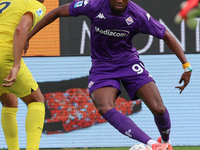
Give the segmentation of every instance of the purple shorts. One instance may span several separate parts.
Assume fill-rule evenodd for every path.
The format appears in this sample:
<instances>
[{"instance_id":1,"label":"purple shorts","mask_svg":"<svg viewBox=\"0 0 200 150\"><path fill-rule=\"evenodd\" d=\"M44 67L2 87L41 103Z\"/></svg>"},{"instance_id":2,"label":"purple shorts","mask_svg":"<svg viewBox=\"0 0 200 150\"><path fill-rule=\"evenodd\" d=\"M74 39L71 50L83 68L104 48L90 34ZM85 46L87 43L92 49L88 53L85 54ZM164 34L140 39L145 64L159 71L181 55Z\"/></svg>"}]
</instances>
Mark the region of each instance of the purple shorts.
<instances>
[{"instance_id":1,"label":"purple shorts","mask_svg":"<svg viewBox=\"0 0 200 150\"><path fill-rule=\"evenodd\" d=\"M138 89L144 85L148 83L153 81L154 83L154 80L147 70L145 69L144 65L141 61L137 61L130 64L123 65L121 64L115 65L117 64L107 62L96 65L93 65L91 69L90 70L90 74L88 82L88 86L90 94L95 90L102 87L108 87L108 86L116 88L119 91L117 96L121 95L120 85L120 81L126 90L131 100L135 100L139 98L135 95L135 94Z\"/></svg>"}]
</instances>

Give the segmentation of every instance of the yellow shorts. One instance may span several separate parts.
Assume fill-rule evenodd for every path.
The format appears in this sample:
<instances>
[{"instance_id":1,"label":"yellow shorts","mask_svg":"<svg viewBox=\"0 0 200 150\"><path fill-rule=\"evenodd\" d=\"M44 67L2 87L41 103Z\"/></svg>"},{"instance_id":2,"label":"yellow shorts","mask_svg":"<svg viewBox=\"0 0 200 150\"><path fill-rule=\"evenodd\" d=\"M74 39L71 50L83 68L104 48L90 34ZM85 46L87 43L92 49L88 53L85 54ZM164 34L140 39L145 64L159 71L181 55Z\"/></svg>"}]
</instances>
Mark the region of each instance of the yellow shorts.
<instances>
[{"instance_id":1,"label":"yellow shorts","mask_svg":"<svg viewBox=\"0 0 200 150\"><path fill-rule=\"evenodd\" d=\"M23 97L27 96L31 94L32 90L35 91L37 90L38 86L37 82L34 79L32 74L31 73L22 58L21 61L21 66L17 76L16 82L10 87L2 87L1 84L6 81L3 81L8 75L13 65L13 60L4 60L0 59L0 97L3 93L12 93L16 95L18 97Z\"/></svg>"}]
</instances>

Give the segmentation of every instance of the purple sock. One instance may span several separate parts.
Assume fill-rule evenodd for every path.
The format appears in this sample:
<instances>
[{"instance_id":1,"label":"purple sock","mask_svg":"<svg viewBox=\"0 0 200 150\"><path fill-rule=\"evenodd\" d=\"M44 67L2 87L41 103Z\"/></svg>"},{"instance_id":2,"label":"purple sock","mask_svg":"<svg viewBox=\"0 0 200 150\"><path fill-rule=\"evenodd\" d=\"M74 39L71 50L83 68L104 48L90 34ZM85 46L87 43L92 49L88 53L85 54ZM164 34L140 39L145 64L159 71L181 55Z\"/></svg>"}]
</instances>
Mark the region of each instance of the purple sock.
<instances>
[{"instance_id":1,"label":"purple sock","mask_svg":"<svg viewBox=\"0 0 200 150\"><path fill-rule=\"evenodd\" d=\"M130 118L124 115L119 112L114 108L108 111L103 115L104 119L105 119L114 127L120 132L125 135L129 137L130 138L134 139L143 143L147 144L147 143L151 138L138 127Z\"/></svg>"},{"instance_id":2,"label":"purple sock","mask_svg":"<svg viewBox=\"0 0 200 150\"><path fill-rule=\"evenodd\" d=\"M165 115L159 116L154 116L155 122L157 126L163 140L167 142L169 140L169 136L171 128L171 126L170 117L167 108L164 114Z\"/></svg>"}]
</instances>

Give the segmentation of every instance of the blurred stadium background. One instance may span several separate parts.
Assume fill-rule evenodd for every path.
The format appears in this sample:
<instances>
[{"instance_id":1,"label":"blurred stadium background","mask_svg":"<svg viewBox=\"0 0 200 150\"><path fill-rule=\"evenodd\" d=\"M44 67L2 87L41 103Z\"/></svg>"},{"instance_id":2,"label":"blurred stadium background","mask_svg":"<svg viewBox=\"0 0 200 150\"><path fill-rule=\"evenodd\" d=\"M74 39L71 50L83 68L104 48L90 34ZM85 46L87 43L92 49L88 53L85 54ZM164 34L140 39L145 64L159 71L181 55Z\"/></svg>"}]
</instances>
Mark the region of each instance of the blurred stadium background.
<instances>
[{"instance_id":1,"label":"blurred stadium background","mask_svg":"<svg viewBox=\"0 0 200 150\"><path fill-rule=\"evenodd\" d=\"M88 18L82 16L75 18L61 18L45 28L30 40L30 47L24 60L39 84L42 91L45 97L46 111L45 121L43 133L41 139L40 148L55 148L110 147L130 147L139 142L130 139L120 134L99 115L91 101L88 94L87 83L88 72L91 66L90 55L90 29L90 22ZM137 35L133 41L133 45L137 48L141 59L144 63L146 67L154 78L162 96L165 104L170 112L172 124L171 140L173 146L200 146L200 140L199 128L200 120L200 94L199 90L200 62L200 40L199 23L195 30L189 30L182 21L181 25L174 25L174 17L180 9L180 4L183 0L167 0L163 1L157 0L133 0L138 4L149 12L154 18L158 20L167 27L180 43L184 50L189 61L192 65L194 69L190 83L182 94L175 88L178 84L180 78L183 71L181 64L176 57L162 41L147 35ZM117 109L131 118L140 127L154 139L156 140L159 135L154 122L153 117L145 105L139 100L131 102L123 88L124 93L118 98L116 105ZM17 119L19 126L19 142L20 148L26 148L25 120L27 107L19 100L19 109ZM71 2L73 0L46 0L44 4L47 8L47 12L61 5ZM2 129L0 124L0 148L7 148Z\"/></svg>"}]
</instances>

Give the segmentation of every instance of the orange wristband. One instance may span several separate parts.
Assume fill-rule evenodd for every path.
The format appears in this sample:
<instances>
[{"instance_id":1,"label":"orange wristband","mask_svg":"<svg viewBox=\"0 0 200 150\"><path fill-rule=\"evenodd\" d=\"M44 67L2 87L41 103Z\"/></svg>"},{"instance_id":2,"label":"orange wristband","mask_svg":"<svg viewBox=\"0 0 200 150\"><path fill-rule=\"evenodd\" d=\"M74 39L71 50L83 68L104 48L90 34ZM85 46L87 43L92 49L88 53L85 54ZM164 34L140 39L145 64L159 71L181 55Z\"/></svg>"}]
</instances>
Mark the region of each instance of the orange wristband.
<instances>
[{"instance_id":1,"label":"orange wristband","mask_svg":"<svg viewBox=\"0 0 200 150\"><path fill-rule=\"evenodd\" d=\"M183 69L184 69L190 66L190 63L188 62L186 63L185 63L182 65Z\"/></svg>"},{"instance_id":2,"label":"orange wristband","mask_svg":"<svg viewBox=\"0 0 200 150\"><path fill-rule=\"evenodd\" d=\"M189 72L193 70L189 62L185 63L182 65L182 66L184 70L184 72Z\"/></svg>"}]
</instances>

